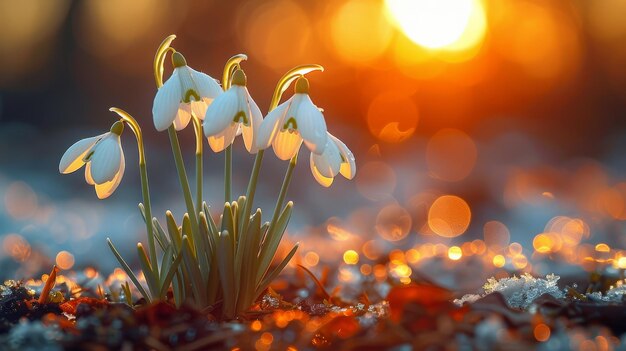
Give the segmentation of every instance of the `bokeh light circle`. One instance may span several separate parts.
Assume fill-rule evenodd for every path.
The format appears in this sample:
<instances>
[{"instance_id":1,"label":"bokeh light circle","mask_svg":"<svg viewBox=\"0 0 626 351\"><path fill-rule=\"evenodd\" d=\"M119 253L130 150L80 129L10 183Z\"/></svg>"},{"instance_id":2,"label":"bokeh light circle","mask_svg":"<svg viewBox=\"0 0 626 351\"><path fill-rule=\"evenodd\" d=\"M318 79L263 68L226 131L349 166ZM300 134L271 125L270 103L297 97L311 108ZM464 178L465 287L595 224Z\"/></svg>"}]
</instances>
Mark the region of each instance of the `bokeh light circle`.
<instances>
[{"instance_id":1,"label":"bokeh light circle","mask_svg":"<svg viewBox=\"0 0 626 351\"><path fill-rule=\"evenodd\" d=\"M392 91L380 94L372 100L369 106L367 114L367 121L368 127L372 135L385 142L392 143L398 143L405 140L414 134L419 120L419 113L417 105L413 99L398 92Z\"/></svg>"},{"instance_id":2,"label":"bokeh light circle","mask_svg":"<svg viewBox=\"0 0 626 351\"><path fill-rule=\"evenodd\" d=\"M379 235L386 240L391 241L398 241L404 239L408 234L412 226L412 218L406 209L396 204L392 204L384 207L377 215L375 228Z\"/></svg>"},{"instance_id":3,"label":"bokeh light circle","mask_svg":"<svg viewBox=\"0 0 626 351\"><path fill-rule=\"evenodd\" d=\"M428 143L426 153L427 166L431 175L438 179L453 182L459 181L464 179L473 171L477 158L477 148L474 142L468 135L461 131L456 129L442 129L433 136Z\"/></svg>"},{"instance_id":4,"label":"bokeh light circle","mask_svg":"<svg viewBox=\"0 0 626 351\"><path fill-rule=\"evenodd\" d=\"M351 0L342 5L334 15L331 21L331 25L332 43L336 52L343 60L354 63L367 63L377 58L384 53L390 42L392 35L392 27L385 18L381 14L383 10L380 2L372 0Z\"/></svg>"},{"instance_id":5,"label":"bokeh light circle","mask_svg":"<svg viewBox=\"0 0 626 351\"><path fill-rule=\"evenodd\" d=\"M443 237L456 237L464 233L467 229L471 220L471 211L469 206L465 200L457 196L451 195L445 195L436 199L430 207L428 215L428 224L432 231Z\"/></svg>"}]
</instances>

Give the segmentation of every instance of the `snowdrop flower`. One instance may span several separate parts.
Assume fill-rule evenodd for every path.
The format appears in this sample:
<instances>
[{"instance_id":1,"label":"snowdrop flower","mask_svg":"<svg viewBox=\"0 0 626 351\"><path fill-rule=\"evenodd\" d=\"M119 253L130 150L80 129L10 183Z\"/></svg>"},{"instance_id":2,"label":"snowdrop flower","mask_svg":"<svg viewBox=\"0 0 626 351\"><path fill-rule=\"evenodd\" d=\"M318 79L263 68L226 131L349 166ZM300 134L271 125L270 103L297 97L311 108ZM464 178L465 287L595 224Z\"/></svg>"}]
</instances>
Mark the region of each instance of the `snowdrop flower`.
<instances>
[{"instance_id":1,"label":"snowdrop flower","mask_svg":"<svg viewBox=\"0 0 626 351\"><path fill-rule=\"evenodd\" d=\"M314 177L322 186L329 187L333 182L335 176L339 173L349 180L355 176L356 170L356 166L355 159L352 153L343 142L331 134L327 133L328 137L326 146L323 153L319 155L312 152L310 156L310 163L311 171Z\"/></svg>"},{"instance_id":2,"label":"snowdrop flower","mask_svg":"<svg viewBox=\"0 0 626 351\"><path fill-rule=\"evenodd\" d=\"M216 80L205 74L194 70L188 66L186 61L182 54L175 52L172 56L172 60L174 67L174 71L168 80L159 88L154 100L153 107L153 118L155 127L159 131L163 131L169 128L173 123L176 130L184 129L188 124L191 118L192 113L198 118L204 118L206 110L211 103L222 91L220 86Z\"/></svg>"},{"instance_id":3,"label":"snowdrop flower","mask_svg":"<svg viewBox=\"0 0 626 351\"><path fill-rule=\"evenodd\" d=\"M263 121L259 129L257 145L259 149L264 149L272 145L277 157L283 160L288 160L296 155L303 141L309 150L318 155L322 154L327 144L327 130L324 118L318 107L314 105L309 96L309 84L307 78L301 77L296 81L295 92L293 96L270 112Z\"/></svg>"},{"instance_id":4,"label":"snowdrop flower","mask_svg":"<svg viewBox=\"0 0 626 351\"><path fill-rule=\"evenodd\" d=\"M238 69L233 73L232 83L231 87L224 93L218 96L207 109L203 126L204 132L208 139L209 145L214 152L220 152L233 143L234 139L240 132L243 136L245 147L251 153L258 153L258 148L256 145L256 135L263 119L262 114L258 106L250 95L246 87L246 78L245 74L242 70Z\"/></svg>"},{"instance_id":5,"label":"snowdrop flower","mask_svg":"<svg viewBox=\"0 0 626 351\"><path fill-rule=\"evenodd\" d=\"M59 173L66 174L74 172L85 165L85 179L88 184L95 186L96 193L99 199L103 199L108 197L113 193L120 183L125 170L125 161L123 151L121 147L120 136L124 128L123 122L119 121L114 123L109 132L96 136L80 140L74 144L64 153L59 164Z\"/></svg>"}]
</instances>

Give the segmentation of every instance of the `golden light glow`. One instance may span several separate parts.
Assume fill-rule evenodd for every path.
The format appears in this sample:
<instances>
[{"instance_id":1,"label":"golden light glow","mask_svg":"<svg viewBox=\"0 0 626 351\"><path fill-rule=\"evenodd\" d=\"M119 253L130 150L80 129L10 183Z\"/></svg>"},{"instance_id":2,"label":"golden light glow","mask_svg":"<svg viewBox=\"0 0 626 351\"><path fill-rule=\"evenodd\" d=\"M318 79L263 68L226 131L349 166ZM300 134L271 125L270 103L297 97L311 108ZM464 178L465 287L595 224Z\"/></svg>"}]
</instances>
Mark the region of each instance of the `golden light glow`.
<instances>
[{"instance_id":1,"label":"golden light glow","mask_svg":"<svg viewBox=\"0 0 626 351\"><path fill-rule=\"evenodd\" d=\"M624 269L626 269L626 257L619 257L621 258L617 259L617 268Z\"/></svg>"},{"instance_id":2,"label":"golden light glow","mask_svg":"<svg viewBox=\"0 0 626 351\"><path fill-rule=\"evenodd\" d=\"M469 206L462 198L451 195L446 195L440 197L434 201L429 210L428 215L428 226L437 234L444 237L455 237L464 233L468 228L471 218L471 211Z\"/></svg>"},{"instance_id":3,"label":"golden light glow","mask_svg":"<svg viewBox=\"0 0 626 351\"><path fill-rule=\"evenodd\" d=\"M461 51L475 46L483 41L486 31L486 18L484 6L480 0L385 0L386 7L389 14L395 23L404 33L410 39L415 43L426 48L456 51Z\"/></svg>"},{"instance_id":4,"label":"golden light glow","mask_svg":"<svg viewBox=\"0 0 626 351\"><path fill-rule=\"evenodd\" d=\"M548 233L543 233L536 235L533 241L533 246L537 252L542 253L548 253L552 251L554 251L554 242L552 236Z\"/></svg>"},{"instance_id":5,"label":"golden light glow","mask_svg":"<svg viewBox=\"0 0 626 351\"><path fill-rule=\"evenodd\" d=\"M353 250L346 250L343 255L343 259L346 264L357 264L359 260L359 256L357 252Z\"/></svg>"},{"instance_id":6,"label":"golden light glow","mask_svg":"<svg viewBox=\"0 0 626 351\"><path fill-rule=\"evenodd\" d=\"M611 249L610 248L607 244L604 243L600 243L595 246L595 250L599 252L610 252Z\"/></svg>"},{"instance_id":7,"label":"golden light glow","mask_svg":"<svg viewBox=\"0 0 626 351\"><path fill-rule=\"evenodd\" d=\"M367 63L379 57L386 49L392 37L392 28L380 13L382 12L381 5L378 1L368 0L350 0L340 7L333 17L331 23L332 42L339 56L346 61L357 63Z\"/></svg>"},{"instance_id":8,"label":"golden light glow","mask_svg":"<svg viewBox=\"0 0 626 351\"><path fill-rule=\"evenodd\" d=\"M497 255L493 257L492 261L494 266L499 268L504 266L505 264L505 259L503 255Z\"/></svg>"},{"instance_id":9,"label":"golden light glow","mask_svg":"<svg viewBox=\"0 0 626 351\"><path fill-rule=\"evenodd\" d=\"M458 260L463 256L461 248L457 246L453 246L448 249L448 257L452 260Z\"/></svg>"}]
</instances>

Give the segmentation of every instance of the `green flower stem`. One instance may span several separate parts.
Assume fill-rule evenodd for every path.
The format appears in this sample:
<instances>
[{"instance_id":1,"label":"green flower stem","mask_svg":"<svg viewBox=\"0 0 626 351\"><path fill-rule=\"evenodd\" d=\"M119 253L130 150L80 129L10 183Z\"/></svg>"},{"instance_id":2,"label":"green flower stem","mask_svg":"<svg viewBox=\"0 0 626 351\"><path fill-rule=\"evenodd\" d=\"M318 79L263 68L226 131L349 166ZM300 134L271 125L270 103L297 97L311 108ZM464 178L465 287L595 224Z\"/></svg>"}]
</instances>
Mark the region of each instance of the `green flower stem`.
<instances>
[{"instance_id":1,"label":"green flower stem","mask_svg":"<svg viewBox=\"0 0 626 351\"><path fill-rule=\"evenodd\" d=\"M229 145L225 150L224 184L224 202L230 202L232 198L232 145ZM239 54L231 57L225 65L223 72L222 83L222 87L224 91L228 90L230 88L232 75L235 70L243 60L247 59L246 54Z\"/></svg>"},{"instance_id":2,"label":"green flower stem","mask_svg":"<svg viewBox=\"0 0 626 351\"><path fill-rule=\"evenodd\" d=\"M224 177L224 202L230 202L232 197L231 196L232 187L231 189L232 177L232 145L229 145L225 150L225 154Z\"/></svg>"},{"instance_id":3,"label":"green flower stem","mask_svg":"<svg viewBox=\"0 0 626 351\"><path fill-rule=\"evenodd\" d=\"M264 150L259 150L256 156L250 178L246 193L246 199L243 211L242 212L240 222L241 224L240 233L244 233L247 229L249 221L251 209L253 203L261 165L263 160Z\"/></svg>"},{"instance_id":4,"label":"green flower stem","mask_svg":"<svg viewBox=\"0 0 626 351\"><path fill-rule=\"evenodd\" d=\"M154 271L158 276L158 262L156 252L152 222L152 216L151 205L148 181L147 170L142 132L140 127L136 120L129 114L125 111L115 107L113 107L109 110L116 113L121 117L123 121L127 123L135 135L137 142L139 157L139 166L145 215L145 220L148 236L148 240L150 260Z\"/></svg>"},{"instance_id":5,"label":"green flower stem","mask_svg":"<svg viewBox=\"0 0 626 351\"><path fill-rule=\"evenodd\" d=\"M299 65L285 73L280 79L275 88L269 107L268 112L270 112L278 106L283 94L292 82L300 76L316 70L323 71L323 67L316 64ZM246 199L244 211L242 213L242 221L241 230L242 234L246 230L256 190L258 177L264 154L264 150L260 150L256 155L254 164L247 190L246 195ZM285 195L283 194L282 200L280 200L279 211L283 204ZM292 160L291 162L295 168L295 160ZM278 215L275 210L274 216L276 219Z\"/></svg>"},{"instance_id":6,"label":"green flower stem","mask_svg":"<svg viewBox=\"0 0 626 351\"><path fill-rule=\"evenodd\" d=\"M296 154L290 161L286 171L285 175L278 198L275 207L271 222L267 233L271 233L282 210L284 202L293 174L297 161L298 155Z\"/></svg>"},{"instance_id":7,"label":"green flower stem","mask_svg":"<svg viewBox=\"0 0 626 351\"><path fill-rule=\"evenodd\" d=\"M193 115L192 120L194 128L196 145L196 153L195 151L196 159L196 213L202 212L203 194L203 142L204 142L202 125L198 117Z\"/></svg>"},{"instance_id":8,"label":"green flower stem","mask_svg":"<svg viewBox=\"0 0 626 351\"><path fill-rule=\"evenodd\" d=\"M197 217L191 193L185 168L182 154L176 130L173 125L168 128L168 132L171 144L179 179L184 197L191 225L191 229L194 240L199 237L199 229Z\"/></svg>"}]
</instances>

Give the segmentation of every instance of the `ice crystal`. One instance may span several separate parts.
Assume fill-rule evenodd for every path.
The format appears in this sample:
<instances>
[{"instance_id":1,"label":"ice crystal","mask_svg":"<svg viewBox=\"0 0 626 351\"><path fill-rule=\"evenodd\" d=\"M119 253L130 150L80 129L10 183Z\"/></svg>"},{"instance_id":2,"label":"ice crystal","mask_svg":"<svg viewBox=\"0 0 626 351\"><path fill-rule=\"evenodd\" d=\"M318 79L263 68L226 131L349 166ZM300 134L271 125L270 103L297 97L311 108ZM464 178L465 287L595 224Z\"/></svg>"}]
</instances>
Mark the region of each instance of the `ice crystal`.
<instances>
[{"instance_id":1,"label":"ice crystal","mask_svg":"<svg viewBox=\"0 0 626 351\"><path fill-rule=\"evenodd\" d=\"M602 302L619 303L623 302L626 297L626 288L625 281L618 281L616 286L612 287L606 291L604 295L600 292L589 293L586 295L589 300L596 302Z\"/></svg>"},{"instance_id":2,"label":"ice crystal","mask_svg":"<svg viewBox=\"0 0 626 351\"><path fill-rule=\"evenodd\" d=\"M488 279L487 283L483 286L484 294L480 295L474 294L469 294L453 301L458 305L462 305L467 302L471 303L491 293L498 292L504 296L509 306L516 308L526 309L531 306L534 300L544 294L549 294L556 298L562 298L565 294L557 287L557 281L561 278L553 274L546 275L545 279L541 278L536 278L527 273L518 278L515 276L508 278L496 279L492 277Z\"/></svg>"}]
</instances>

